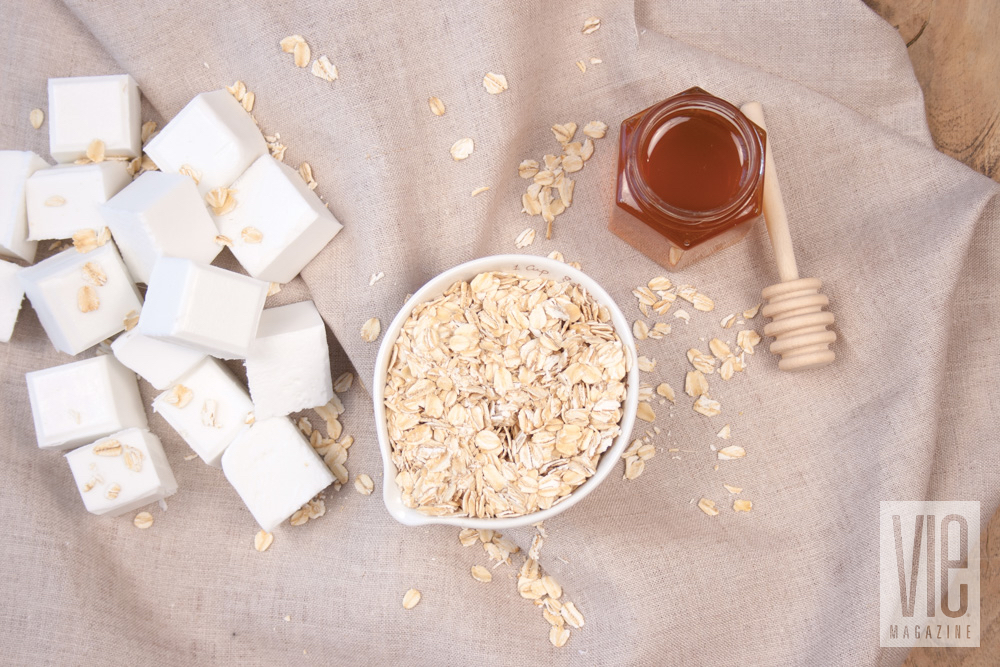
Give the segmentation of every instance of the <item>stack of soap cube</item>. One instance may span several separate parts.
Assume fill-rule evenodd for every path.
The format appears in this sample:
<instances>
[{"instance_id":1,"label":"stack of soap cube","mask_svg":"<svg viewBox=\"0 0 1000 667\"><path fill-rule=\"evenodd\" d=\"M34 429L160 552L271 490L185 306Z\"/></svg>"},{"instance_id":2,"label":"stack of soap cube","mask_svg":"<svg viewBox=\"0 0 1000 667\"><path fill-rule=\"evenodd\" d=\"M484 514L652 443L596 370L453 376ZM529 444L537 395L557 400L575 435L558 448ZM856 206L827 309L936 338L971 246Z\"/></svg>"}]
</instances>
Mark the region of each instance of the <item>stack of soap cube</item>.
<instances>
[{"instance_id":1,"label":"stack of soap cube","mask_svg":"<svg viewBox=\"0 0 1000 667\"><path fill-rule=\"evenodd\" d=\"M145 145L145 152L159 168L132 179L127 160L143 156L139 89L130 75L49 79L49 139L54 168L31 152L0 151L0 255L31 263L39 241L73 238L76 246L26 268L0 260L0 340L9 340L23 295L27 295L55 349L75 356L118 334L109 354L29 373L27 379L39 447L47 449L79 448L66 456L87 510L97 514L120 514L171 495L178 488L158 438L148 430L135 374L161 391L151 405L207 464L221 466L262 527L272 529L334 480L326 466L286 416L292 412L325 404L333 397L325 325L311 301L264 311L270 282L290 282L342 227L297 172L271 157L255 121L226 90L199 94ZM224 244L228 245L250 277L211 266ZM218 359L245 359L251 392ZM205 206L221 195L236 201L222 210ZM148 284L144 299L135 283Z\"/></svg>"}]
</instances>

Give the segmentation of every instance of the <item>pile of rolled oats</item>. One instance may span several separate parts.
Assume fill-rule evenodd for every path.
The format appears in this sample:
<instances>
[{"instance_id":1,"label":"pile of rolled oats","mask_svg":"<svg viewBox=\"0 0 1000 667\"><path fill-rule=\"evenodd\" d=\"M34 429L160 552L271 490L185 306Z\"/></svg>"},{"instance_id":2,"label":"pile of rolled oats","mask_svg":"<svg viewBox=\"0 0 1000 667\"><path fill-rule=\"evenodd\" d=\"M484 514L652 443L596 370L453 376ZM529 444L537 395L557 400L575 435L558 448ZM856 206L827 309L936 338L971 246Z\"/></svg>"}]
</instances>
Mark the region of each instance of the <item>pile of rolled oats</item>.
<instances>
[{"instance_id":1,"label":"pile of rolled oats","mask_svg":"<svg viewBox=\"0 0 1000 667\"><path fill-rule=\"evenodd\" d=\"M752 328L738 330L735 341L727 342L722 337L700 338L703 343L707 339L708 352L693 347L687 350L686 358L690 366L684 377L684 392L693 399L692 410L706 417L716 417L722 413L722 403L710 397L709 377L717 376L726 382L747 368L748 360L761 340L760 334ZM667 277L659 276L632 290L643 318L665 316L679 297L691 304L695 311L710 312L716 307L714 301L691 285L674 286ZM645 469L645 463L655 455L654 436L662 432L655 424L652 431L634 440L622 455L625 465L624 479L637 479ZM650 340L658 340L671 333L671 326L663 322L650 323L642 318L633 322L633 333L639 345L648 345ZM637 418L650 423L655 422L653 385L640 383ZM737 325L745 325L756 316L761 308L758 304L739 313L728 314L720 320L719 325L725 332ZM719 448L712 444L713 457L721 461L739 460L747 456L743 446L734 444ZM676 403L676 395L672 387L664 381L655 388L661 405ZM707 497L697 500L697 507L710 517L720 513L715 502ZM644 373L654 373L657 366L656 359L640 356L637 363ZM733 502L733 512L749 512L753 508L750 500L739 499ZM716 435L724 441L732 437L732 426L727 423ZM690 325L692 315L682 309L674 309L674 315ZM740 487L722 484L729 493L735 495L744 491ZM668 451L673 454L683 451L673 446Z\"/></svg>"},{"instance_id":2,"label":"pile of rolled oats","mask_svg":"<svg viewBox=\"0 0 1000 667\"><path fill-rule=\"evenodd\" d=\"M434 516L513 517L554 506L595 473L601 455L617 437L626 395L625 377L633 361L612 325L610 311L575 283L498 273L482 273L469 282L457 282L444 295L415 307L394 344L385 387L386 419L397 483L406 506Z\"/></svg>"},{"instance_id":3,"label":"pile of rolled oats","mask_svg":"<svg viewBox=\"0 0 1000 667\"><path fill-rule=\"evenodd\" d=\"M553 220L571 206L576 182L566 175L582 170L585 162L591 158L594 152L594 140L605 137L608 125L600 121L590 121L582 130L587 138L582 142L573 140L577 130L577 124L573 122L553 125L551 130L562 148L562 155L544 155L541 166L537 160L528 159L521 162L518 168L519 175L525 179L532 179L532 183L522 197L522 212L532 216L541 215L546 224L546 239L551 239Z\"/></svg>"},{"instance_id":4,"label":"pile of rolled oats","mask_svg":"<svg viewBox=\"0 0 1000 667\"><path fill-rule=\"evenodd\" d=\"M538 531L518 571L517 589L520 596L533 602L535 606L541 608L543 617L550 625L549 640L556 647L563 647L570 637L570 627L578 629L584 626L584 617L572 602L563 599L564 591L552 576L545 574L540 565L540 553L546 534L543 526L541 522L534 525ZM512 566L511 557L519 553L521 549L508 538L493 530L462 529L459 534L459 540L462 545L468 547L481 543L489 559L497 562L493 569L504 564ZM490 583L493 577L489 569L478 565L471 567L471 577L482 583Z\"/></svg>"}]
</instances>

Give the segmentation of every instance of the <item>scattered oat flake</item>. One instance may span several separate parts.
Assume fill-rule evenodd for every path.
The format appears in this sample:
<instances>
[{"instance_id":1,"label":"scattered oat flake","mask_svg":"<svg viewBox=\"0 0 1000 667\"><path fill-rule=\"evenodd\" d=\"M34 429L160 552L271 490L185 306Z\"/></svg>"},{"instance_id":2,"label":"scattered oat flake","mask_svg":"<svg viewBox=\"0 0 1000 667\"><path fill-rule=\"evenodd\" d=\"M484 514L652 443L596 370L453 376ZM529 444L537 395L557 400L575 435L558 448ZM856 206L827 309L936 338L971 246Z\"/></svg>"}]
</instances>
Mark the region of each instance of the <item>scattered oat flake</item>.
<instances>
[{"instance_id":1,"label":"scattered oat flake","mask_svg":"<svg viewBox=\"0 0 1000 667\"><path fill-rule=\"evenodd\" d=\"M743 318L748 320L754 318L757 314L762 304L759 303L753 307L742 312Z\"/></svg>"},{"instance_id":2,"label":"scattered oat flake","mask_svg":"<svg viewBox=\"0 0 1000 667\"><path fill-rule=\"evenodd\" d=\"M563 647L566 644L570 637L571 631L567 628L554 625L550 628L549 639L550 643L559 648Z\"/></svg>"},{"instance_id":3,"label":"scattered oat flake","mask_svg":"<svg viewBox=\"0 0 1000 667\"><path fill-rule=\"evenodd\" d=\"M299 43L304 42L304 38L300 35L291 35L281 40L280 45L283 52L288 53L293 53L295 46Z\"/></svg>"},{"instance_id":4,"label":"scattered oat flake","mask_svg":"<svg viewBox=\"0 0 1000 667\"><path fill-rule=\"evenodd\" d=\"M526 228L515 238L515 246L520 249L529 246L533 243L535 236L535 230L532 228Z\"/></svg>"},{"instance_id":5,"label":"scattered oat flake","mask_svg":"<svg viewBox=\"0 0 1000 667\"><path fill-rule=\"evenodd\" d=\"M603 62L602 59L595 57L591 57L589 60L591 65L601 64Z\"/></svg>"},{"instance_id":6,"label":"scattered oat flake","mask_svg":"<svg viewBox=\"0 0 1000 667\"><path fill-rule=\"evenodd\" d=\"M144 144L148 142L157 131L157 123L154 121L145 121L141 127L141 142Z\"/></svg>"},{"instance_id":7,"label":"scattered oat flake","mask_svg":"<svg viewBox=\"0 0 1000 667\"><path fill-rule=\"evenodd\" d=\"M744 490L740 487L732 486L727 484L723 484L724 488L731 494L738 494Z\"/></svg>"},{"instance_id":8,"label":"scattered oat flake","mask_svg":"<svg viewBox=\"0 0 1000 667\"><path fill-rule=\"evenodd\" d=\"M106 498L113 500L117 498L121 490L121 486L118 484L114 484L106 491Z\"/></svg>"},{"instance_id":9,"label":"scattered oat flake","mask_svg":"<svg viewBox=\"0 0 1000 667\"><path fill-rule=\"evenodd\" d=\"M421 595L420 591L410 588L405 594L403 600L403 608L408 610L413 608L421 601Z\"/></svg>"},{"instance_id":10,"label":"scattered oat flake","mask_svg":"<svg viewBox=\"0 0 1000 667\"><path fill-rule=\"evenodd\" d=\"M721 405L719 402L709 398L703 394L698 397L693 406L694 411L705 416L709 417L718 416L721 412Z\"/></svg>"},{"instance_id":11,"label":"scattered oat flake","mask_svg":"<svg viewBox=\"0 0 1000 667\"><path fill-rule=\"evenodd\" d=\"M123 324L127 332L135 328L138 323L139 319L139 314L136 310L131 310L123 317Z\"/></svg>"},{"instance_id":12,"label":"scattered oat flake","mask_svg":"<svg viewBox=\"0 0 1000 667\"><path fill-rule=\"evenodd\" d=\"M335 81L338 77L338 72L337 67L333 65L327 56L323 55L312 63L311 73L315 76L329 82Z\"/></svg>"},{"instance_id":13,"label":"scattered oat flake","mask_svg":"<svg viewBox=\"0 0 1000 667\"><path fill-rule=\"evenodd\" d=\"M97 292L91 285L86 285L79 288L77 296L77 303L79 311L85 313L96 311L100 304Z\"/></svg>"},{"instance_id":14,"label":"scattered oat flake","mask_svg":"<svg viewBox=\"0 0 1000 667\"><path fill-rule=\"evenodd\" d=\"M255 100L255 92L248 92L241 101L242 106L248 113L252 111L254 106Z\"/></svg>"},{"instance_id":15,"label":"scattered oat flake","mask_svg":"<svg viewBox=\"0 0 1000 667\"><path fill-rule=\"evenodd\" d=\"M190 461L195 459L198 458L198 454L194 453L187 455L184 458L185 461Z\"/></svg>"},{"instance_id":16,"label":"scattered oat flake","mask_svg":"<svg viewBox=\"0 0 1000 667\"><path fill-rule=\"evenodd\" d=\"M46 199L43 206L50 207L57 207L62 206L66 203L66 199L64 197L57 195L53 195Z\"/></svg>"},{"instance_id":17,"label":"scattered oat flake","mask_svg":"<svg viewBox=\"0 0 1000 667\"><path fill-rule=\"evenodd\" d=\"M580 70L582 73L586 73L587 66L585 62L581 60L580 61L576 61L576 65Z\"/></svg>"},{"instance_id":18,"label":"scattered oat flake","mask_svg":"<svg viewBox=\"0 0 1000 667\"><path fill-rule=\"evenodd\" d=\"M698 507L706 514L710 516L715 516L719 514L719 510L717 509L714 501L705 498L701 498L698 503Z\"/></svg>"},{"instance_id":19,"label":"scattered oat flake","mask_svg":"<svg viewBox=\"0 0 1000 667\"><path fill-rule=\"evenodd\" d=\"M86 253L98 248L98 242L97 235L93 229L85 229L77 232L72 235L73 244L77 251L81 253Z\"/></svg>"},{"instance_id":20,"label":"scattered oat flake","mask_svg":"<svg viewBox=\"0 0 1000 667\"><path fill-rule=\"evenodd\" d=\"M349 390L353 383L354 376L352 372L348 371L341 374L336 380L333 385L334 390L338 393L343 393Z\"/></svg>"},{"instance_id":21,"label":"scattered oat flake","mask_svg":"<svg viewBox=\"0 0 1000 667\"><path fill-rule=\"evenodd\" d=\"M195 169L189 164L184 164L178 169L178 173L189 177L196 183L194 184L199 184L202 175L201 172Z\"/></svg>"},{"instance_id":22,"label":"scattered oat flake","mask_svg":"<svg viewBox=\"0 0 1000 667\"><path fill-rule=\"evenodd\" d=\"M520 177L526 179L531 179L539 172L539 164L536 160L526 159L519 164L518 171Z\"/></svg>"},{"instance_id":23,"label":"scattered oat flake","mask_svg":"<svg viewBox=\"0 0 1000 667\"><path fill-rule=\"evenodd\" d=\"M672 402L675 402L675 393L668 383L660 383L656 388L656 393Z\"/></svg>"},{"instance_id":24,"label":"scattered oat flake","mask_svg":"<svg viewBox=\"0 0 1000 667\"><path fill-rule=\"evenodd\" d=\"M694 308L697 310L705 312L709 312L713 310L715 306L714 301L706 295L700 293L696 293L692 301Z\"/></svg>"},{"instance_id":25,"label":"scattered oat flake","mask_svg":"<svg viewBox=\"0 0 1000 667\"><path fill-rule=\"evenodd\" d=\"M633 480L639 477L644 470L645 460L637 455L626 457L625 464L624 480Z\"/></svg>"},{"instance_id":26,"label":"scattered oat flake","mask_svg":"<svg viewBox=\"0 0 1000 667\"><path fill-rule=\"evenodd\" d=\"M674 317L682 319L687 323L691 322L690 321L690 315L683 309L679 309L674 312Z\"/></svg>"},{"instance_id":27,"label":"scattered oat flake","mask_svg":"<svg viewBox=\"0 0 1000 667\"><path fill-rule=\"evenodd\" d=\"M261 242L263 238L263 235L261 231L253 227L246 227L241 232L241 237L244 242L250 244L257 244Z\"/></svg>"},{"instance_id":28,"label":"scattered oat flake","mask_svg":"<svg viewBox=\"0 0 1000 667\"><path fill-rule=\"evenodd\" d=\"M95 455L107 457L116 457L122 454L123 450L121 443L115 439L109 439L101 442L94 446L92 451Z\"/></svg>"},{"instance_id":29,"label":"scattered oat flake","mask_svg":"<svg viewBox=\"0 0 1000 667\"><path fill-rule=\"evenodd\" d=\"M479 565L471 567L471 576L477 581L484 583L490 583L492 580L492 574L488 569Z\"/></svg>"},{"instance_id":30,"label":"scattered oat flake","mask_svg":"<svg viewBox=\"0 0 1000 667\"><path fill-rule=\"evenodd\" d=\"M735 320L735 314L729 314L723 318L720 322L720 326L725 329L730 328L733 324Z\"/></svg>"},{"instance_id":31,"label":"scattered oat flake","mask_svg":"<svg viewBox=\"0 0 1000 667\"><path fill-rule=\"evenodd\" d=\"M86 281L95 286L102 286L106 284L107 280L107 276L100 264L93 262L87 262L82 268L83 277Z\"/></svg>"},{"instance_id":32,"label":"scattered oat flake","mask_svg":"<svg viewBox=\"0 0 1000 667\"><path fill-rule=\"evenodd\" d=\"M374 342L378 337L381 330L381 324L378 318L373 317L366 321L361 328L361 336L363 341L368 342Z\"/></svg>"},{"instance_id":33,"label":"scattered oat flake","mask_svg":"<svg viewBox=\"0 0 1000 667\"><path fill-rule=\"evenodd\" d=\"M583 34L587 35L591 34L600 28L601 24L601 19L597 17L590 17L585 20L582 31Z\"/></svg>"},{"instance_id":34,"label":"scattered oat flake","mask_svg":"<svg viewBox=\"0 0 1000 667\"><path fill-rule=\"evenodd\" d=\"M123 457L126 467L133 472L141 472L142 468L142 463L144 459L144 455L142 451L137 448L125 445L123 447Z\"/></svg>"},{"instance_id":35,"label":"scattered oat flake","mask_svg":"<svg viewBox=\"0 0 1000 667\"><path fill-rule=\"evenodd\" d=\"M138 528L144 530L149 528L153 525L154 519L150 512L140 512L134 517L133 524Z\"/></svg>"},{"instance_id":36,"label":"scattered oat flake","mask_svg":"<svg viewBox=\"0 0 1000 667\"><path fill-rule=\"evenodd\" d=\"M472 191L471 196L474 197L487 191L490 190L490 186L482 186Z\"/></svg>"},{"instance_id":37,"label":"scattered oat flake","mask_svg":"<svg viewBox=\"0 0 1000 667\"><path fill-rule=\"evenodd\" d=\"M724 360L732 356L732 352L727 344L717 338L714 338L709 341L709 346L710 350L715 357L720 360Z\"/></svg>"},{"instance_id":38,"label":"scattered oat flake","mask_svg":"<svg viewBox=\"0 0 1000 667\"><path fill-rule=\"evenodd\" d=\"M263 530L259 530L254 537L254 548L259 552L264 552L270 547L273 542L274 538L273 534Z\"/></svg>"},{"instance_id":39,"label":"scattered oat flake","mask_svg":"<svg viewBox=\"0 0 1000 667\"><path fill-rule=\"evenodd\" d=\"M697 348L692 348L687 351L687 358L694 368L706 374L712 374L715 369L715 359L711 356L703 354Z\"/></svg>"},{"instance_id":40,"label":"scattered oat flake","mask_svg":"<svg viewBox=\"0 0 1000 667\"><path fill-rule=\"evenodd\" d=\"M428 100L428 105L432 113L436 116L443 116L446 110L445 105L438 97L429 97Z\"/></svg>"},{"instance_id":41,"label":"scattered oat flake","mask_svg":"<svg viewBox=\"0 0 1000 667\"><path fill-rule=\"evenodd\" d=\"M385 276L384 272L378 272L372 274L369 281L369 286L372 286L380 280Z\"/></svg>"},{"instance_id":42,"label":"scattered oat flake","mask_svg":"<svg viewBox=\"0 0 1000 667\"><path fill-rule=\"evenodd\" d=\"M308 66L311 59L311 52L310 48L306 42L303 40L296 43L292 49L295 67L304 68Z\"/></svg>"},{"instance_id":43,"label":"scattered oat flake","mask_svg":"<svg viewBox=\"0 0 1000 667\"><path fill-rule=\"evenodd\" d=\"M557 141L563 144L570 142L575 134L577 127L576 123L570 122L563 124L556 124L551 127L551 129Z\"/></svg>"},{"instance_id":44,"label":"scattered oat flake","mask_svg":"<svg viewBox=\"0 0 1000 667\"><path fill-rule=\"evenodd\" d=\"M498 94L508 90L508 83L506 78L504 75L490 72L484 76L483 85L489 94Z\"/></svg>"},{"instance_id":45,"label":"scattered oat flake","mask_svg":"<svg viewBox=\"0 0 1000 667\"><path fill-rule=\"evenodd\" d=\"M216 244L227 247L231 247L233 245L233 241L228 237L224 235L216 235L215 240Z\"/></svg>"},{"instance_id":46,"label":"scattered oat flake","mask_svg":"<svg viewBox=\"0 0 1000 667\"><path fill-rule=\"evenodd\" d=\"M640 370L644 372L652 372L654 369L657 363L655 359L650 359L644 356L640 356L637 361L637 364Z\"/></svg>"},{"instance_id":47,"label":"scattered oat flake","mask_svg":"<svg viewBox=\"0 0 1000 667\"><path fill-rule=\"evenodd\" d=\"M164 399L167 404L172 405L178 408L183 408L189 404L193 398L194 392L182 384L177 384L168 392Z\"/></svg>"},{"instance_id":48,"label":"scattered oat flake","mask_svg":"<svg viewBox=\"0 0 1000 667\"><path fill-rule=\"evenodd\" d=\"M44 112L39 108L34 108L29 114L29 119L30 123L34 129L39 129L44 121Z\"/></svg>"},{"instance_id":49,"label":"scattered oat flake","mask_svg":"<svg viewBox=\"0 0 1000 667\"><path fill-rule=\"evenodd\" d=\"M731 436L731 428L729 424L727 424L718 432L717 437L724 439L729 439Z\"/></svg>"},{"instance_id":50,"label":"scattered oat flake","mask_svg":"<svg viewBox=\"0 0 1000 667\"><path fill-rule=\"evenodd\" d=\"M661 338L666 335L671 333L671 325L663 322L657 322L654 326L650 333L650 337L655 338Z\"/></svg>"},{"instance_id":51,"label":"scattered oat flake","mask_svg":"<svg viewBox=\"0 0 1000 667\"><path fill-rule=\"evenodd\" d=\"M94 139L88 147L86 153L86 157L94 163L98 163L104 161L105 157L105 145L103 141L99 139Z\"/></svg>"},{"instance_id":52,"label":"scattered oat flake","mask_svg":"<svg viewBox=\"0 0 1000 667\"><path fill-rule=\"evenodd\" d=\"M606 123L599 121L590 121L585 125L583 132L586 136L596 139L600 139L604 137L608 128Z\"/></svg>"},{"instance_id":53,"label":"scattered oat flake","mask_svg":"<svg viewBox=\"0 0 1000 667\"><path fill-rule=\"evenodd\" d=\"M744 499L740 499L733 502L733 510L737 512L750 512L752 508L752 501Z\"/></svg>"},{"instance_id":54,"label":"scattered oat flake","mask_svg":"<svg viewBox=\"0 0 1000 667\"><path fill-rule=\"evenodd\" d=\"M470 138L464 138L455 142L451 147L450 152L454 160L459 161L467 158L474 152L474 141Z\"/></svg>"},{"instance_id":55,"label":"scattered oat flake","mask_svg":"<svg viewBox=\"0 0 1000 667\"><path fill-rule=\"evenodd\" d=\"M746 453L743 447L736 445L730 445L718 451L718 459L723 460L733 460L745 457Z\"/></svg>"},{"instance_id":56,"label":"scattered oat flake","mask_svg":"<svg viewBox=\"0 0 1000 667\"><path fill-rule=\"evenodd\" d=\"M737 344L742 350L749 354L753 354L755 346L760 343L761 339L760 335L754 330L741 330L737 336Z\"/></svg>"},{"instance_id":57,"label":"scattered oat flake","mask_svg":"<svg viewBox=\"0 0 1000 667\"><path fill-rule=\"evenodd\" d=\"M642 320L636 320L633 324L632 330L634 337L638 340L644 340L648 337L649 331L648 325Z\"/></svg>"},{"instance_id":58,"label":"scattered oat flake","mask_svg":"<svg viewBox=\"0 0 1000 667\"><path fill-rule=\"evenodd\" d=\"M374 489L374 483L370 476L362 473L356 476L354 484L356 490L363 495L371 495Z\"/></svg>"},{"instance_id":59,"label":"scattered oat flake","mask_svg":"<svg viewBox=\"0 0 1000 667\"><path fill-rule=\"evenodd\" d=\"M567 624L576 629L582 628L585 624L585 620L583 615L577 608L573 602L565 602L561 608L561 613Z\"/></svg>"},{"instance_id":60,"label":"scattered oat flake","mask_svg":"<svg viewBox=\"0 0 1000 667\"><path fill-rule=\"evenodd\" d=\"M651 422L655 421L655 413L651 405L647 402L641 402L638 404L636 416L640 419L647 422Z\"/></svg>"},{"instance_id":61,"label":"scattered oat flake","mask_svg":"<svg viewBox=\"0 0 1000 667\"><path fill-rule=\"evenodd\" d=\"M232 211L236 206L237 202L234 196L236 191L232 189L223 187L219 187L210 191L205 198L207 203L215 215L225 215Z\"/></svg>"}]
</instances>

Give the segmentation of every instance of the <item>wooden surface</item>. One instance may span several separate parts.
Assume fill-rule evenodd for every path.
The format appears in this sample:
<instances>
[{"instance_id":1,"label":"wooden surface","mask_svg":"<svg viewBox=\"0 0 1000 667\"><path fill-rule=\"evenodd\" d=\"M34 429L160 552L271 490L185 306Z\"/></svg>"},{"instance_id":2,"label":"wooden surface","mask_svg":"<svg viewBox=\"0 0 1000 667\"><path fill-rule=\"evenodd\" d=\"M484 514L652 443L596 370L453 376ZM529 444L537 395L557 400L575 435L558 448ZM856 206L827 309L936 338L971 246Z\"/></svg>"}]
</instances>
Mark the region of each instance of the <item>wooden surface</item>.
<instances>
[{"instance_id":1,"label":"wooden surface","mask_svg":"<svg viewBox=\"0 0 1000 667\"><path fill-rule=\"evenodd\" d=\"M896 28L906 42L915 73L924 92L929 127L938 149L1000 182L1000 2L994 0L864 0L871 7ZM981 646L977 649L913 649L905 663L904 667L991 667L1000 664L1000 514L999 510L991 519L982 536L981 594Z\"/></svg>"}]
</instances>

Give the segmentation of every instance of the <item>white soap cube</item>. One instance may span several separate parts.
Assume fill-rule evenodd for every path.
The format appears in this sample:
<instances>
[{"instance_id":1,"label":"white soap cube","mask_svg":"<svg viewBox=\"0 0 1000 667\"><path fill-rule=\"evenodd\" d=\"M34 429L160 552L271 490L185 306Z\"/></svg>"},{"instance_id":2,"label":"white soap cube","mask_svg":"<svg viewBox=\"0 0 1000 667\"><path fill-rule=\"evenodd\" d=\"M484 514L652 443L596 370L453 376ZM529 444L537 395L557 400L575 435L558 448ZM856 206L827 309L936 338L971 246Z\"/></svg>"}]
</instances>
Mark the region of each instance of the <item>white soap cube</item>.
<instances>
[{"instance_id":1,"label":"white soap cube","mask_svg":"<svg viewBox=\"0 0 1000 667\"><path fill-rule=\"evenodd\" d=\"M164 418L195 452L208 464L218 467L224 451L239 434L248 428L253 405L246 390L236 377L217 359L207 358L189 373L181 377L171 389L157 396L153 402L153 410Z\"/></svg>"},{"instance_id":2,"label":"white soap cube","mask_svg":"<svg viewBox=\"0 0 1000 667\"><path fill-rule=\"evenodd\" d=\"M256 125L241 104L225 89L200 94L193 98L145 147L146 152L163 172L178 172L186 166L199 177L199 190L203 196L216 187L228 187L260 156L268 153L264 138Z\"/></svg>"},{"instance_id":3,"label":"white soap cube","mask_svg":"<svg viewBox=\"0 0 1000 667\"><path fill-rule=\"evenodd\" d=\"M215 241L218 231L193 180L185 175L150 171L143 174L114 197L103 209L104 216L129 270L137 282L148 283L152 269L158 259L165 256L187 258L205 264L211 263L223 248Z\"/></svg>"},{"instance_id":4,"label":"white soap cube","mask_svg":"<svg viewBox=\"0 0 1000 667\"><path fill-rule=\"evenodd\" d=\"M136 157L142 154L140 104L140 93L135 80L128 74L117 75L59 78L49 78L48 83L49 114L47 119L49 126L50 153L57 162L66 163L86 156L87 149L96 138L104 142L106 155Z\"/></svg>"},{"instance_id":5,"label":"white soap cube","mask_svg":"<svg viewBox=\"0 0 1000 667\"><path fill-rule=\"evenodd\" d=\"M23 301L24 292L18 276L21 267L12 263L0 260L0 342L9 342Z\"/></svg>"},{"instance_id":6,"label":"white soap cube","mask_svg":"<svg viewBox=\"0 0 1000 667\"><path fill-rule=\"evenodd\" d=\"M268 155L259 158L232 184L238 204L230 213L215 218L221 233L233 241L232 252L251 276L271 282L288 283L320 252L342 227L332 214L296 171Z\"/></svg>"},{"instance_id":7,"label":"white soap cube","mask_svg":"<svg viewBox=\"0 0 1000 667\"><path fill-rule=\"evenodd\" d=\"M10 151L2 150L0 154L0 256L23 259L28 262L33 262L37 247L36 242L28 240L28 227L26 211L26 182L33 173L50 165L31 151Z\"/></svg>"},{"instance_id":8,"label":"white soap cube","mask_svg":"<svg viewBox=\"0 0 1000 667\"><path fill-rule=\"evenodd\" d=\"M237 273L183 259L166 257L158 260L151 275L146 294L146 304L141 313L139 328L142 334L189 347L223 359L245 358L254 340L269 284Z\"/></svg>"},{"instance_id":9,"label":"white soap cube","mask_svg":"<svg viewBox=\"0 0 1000 667\"><path fill-rule=\"evenodd\" d=\"M179 378L189 372L206 358L206 354L192 349L142 335L138 329L132 329L117 337L111 346L114 356L125 366L135 372L157 389L162 390L170 388Z\"/></svg>"},{"instance_id":10,"label":"white soap cube","mask_svg":"<svg viewBox=\"0 0 1000 667\"><path fill-rule=\"evenodd\" d=\"M38 445L44 449L64 449L80 445L123 429L147 426L147 421L135 374L128 370L110 355L101 355L93 358L27 373L26 378Z\"/></svg>"},{"instance_id":11,"label":"white soap cube","mask_svg":"<svg viewBox=\"0 0 1000 667\"><path fill-rule=\"evenodd\" d=\"M257 422L233 442L222 457L222 468L227 478L243 500L259 525L266 531L271 531L317 494L332 483L334 479L324 462L290 420L283 416Z\"/></svg>"},{"instance_id":12,"label":"white soap cube","mask_svg":"<svg viewBox=\"0 0 1000 667\"><path fill-rule=\"evenodd\" d=\"M29 240L69 239L76 232L82 229L101 230L105 225L100 207L131 182L127 163L120 161L105 161L100 163L84 165L60 165L35 172L27 181L26 192Z\"/></svg>"},{"instance_id":13,"label":"white soap cube","mask_svg":"<svg viewBox=\"0 0 1000 667\"><path fill-rule=\"evenodd\" d=\"M173 495L178 487L160 440L146 429L134 428L112 434L66 454L66 458L86 509L96 515L118 516Z\"/></svg>"},{"instance_id":14,"label":"white soap cube","mask_svg":"<svg viewBox=\"0 0 1000 667\"><path fill-rule=\"evenodd\" d=\"M126 317L131 313L139 314L142 304L141 297L113 244L108 243L87 253L81 253L72 248L57 254L33 266L22 269L18 274L26 294L37 314L42 325L56 349L71 355L77 354L123 330Z\"/></svg>"},{"instance_id":15,"label":"white soap cube","mask_svg":"<svg viewBox=\"0 0 1000 667\"><path fill-rule=\"evenodd\" d=\"M256 418L264 419L326 404L333 396L333 391L325 324L311 300L263 310L255 341L245 361L250 392L254 402Z\"/></svg>"}]
</instances>

